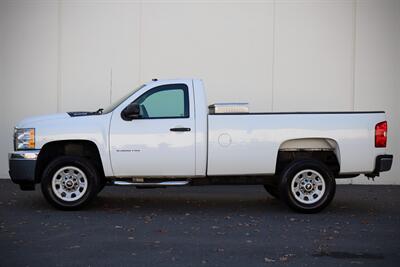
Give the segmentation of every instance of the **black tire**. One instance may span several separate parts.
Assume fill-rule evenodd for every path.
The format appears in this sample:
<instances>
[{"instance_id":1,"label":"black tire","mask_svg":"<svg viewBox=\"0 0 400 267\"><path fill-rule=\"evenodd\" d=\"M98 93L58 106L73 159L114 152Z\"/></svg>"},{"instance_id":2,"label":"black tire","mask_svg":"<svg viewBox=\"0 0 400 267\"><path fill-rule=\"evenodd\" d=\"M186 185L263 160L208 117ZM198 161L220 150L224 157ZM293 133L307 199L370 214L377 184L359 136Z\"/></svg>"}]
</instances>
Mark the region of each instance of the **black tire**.
<instances>
[{"instance_id":1,"label":"black tire","mask_svg":"<svg viewBox=\"0 0 400 267\"><path fill-rule=\"evenodd\" d=\"M83 207L89 203L97 194L100 186L100 177L97 170L92 162L87 159L82 157L72 156L60 156L48 164L43 173L41 183L41 189L43 194L45 198L50 204L59 209L64 210L77 210ZM56 172L63 168L71 166L78 169L84 173L86 177L87 184L86 191L77 200L71 201L65 201L56 195L52 188L52 182Z\"/></svg>"},{"instance_id":2,"label":"black tire","mask_svg":"<svg viewBox=\"0 0 400 267\"><path fill-rule=\"evenodd\" d=\"M279 189L278 186L272 185L264 185L265 190L272 196L277 199L280 199Z\"/></svg>"},{"instance_id":3,"label":"black tire","mask_svg":"<svg viewBox=\"0 0 400 267\"><path fill-rule=\"evenodd\" d=\"M335 195L336 185L334 176L330 170L322 162L311 159L295 160L286 167L281 174L281 178L279 186L279 191L281 199L291 208L296 211L303 213L316 213L322 210L329 205ZM318 191L310 191L308 194L302 194L294 189L295 193L292 192L292 181L297 177L299 179L293 182L294 188L298 184L299 188L303 186L304 190L306 188L304 185L296 183L298 181L303 181L299 178L304 176L304 177L308 179L310 174L312 175L315 173L320 174L321 177L318 178L317 183L321 178L325 184L325 188L324 193L318 193ZM324 188L319 185L314 185L311 183L310 187L314 188L313 190L316 188ZM309 201L317 201L314 203L303 203ZM305 172L310 169L313 172ZM304 170L304 174L300 173ZM311 194L314 192L317 194ZM299 199L303 201L302 203Z\"/></svg>"}]
</instances>

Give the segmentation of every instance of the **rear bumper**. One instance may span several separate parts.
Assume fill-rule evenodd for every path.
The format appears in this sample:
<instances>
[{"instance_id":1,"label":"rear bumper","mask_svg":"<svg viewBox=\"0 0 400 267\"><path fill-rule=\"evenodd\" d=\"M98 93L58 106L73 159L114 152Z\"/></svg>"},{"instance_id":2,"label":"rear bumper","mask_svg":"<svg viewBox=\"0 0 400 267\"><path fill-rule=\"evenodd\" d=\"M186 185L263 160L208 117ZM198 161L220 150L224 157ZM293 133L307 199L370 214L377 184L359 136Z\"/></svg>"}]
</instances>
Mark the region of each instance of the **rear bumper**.
<instances>
[{"instance_id":1,"label":"rear bumper","mask_svg":"<svg viewBox=\"0 0 400 267\"><path fill-rule=\"evenodd\" d=\"M9 174L13 182L20 185L33 184L35 183L35 175L36 163L39 152L39 150L33 150L29 151L20 151L9 153Z\"/></svg>"},{"instance_id":2,"label":"rear bumper","mask_svg":"<svg viewBox=\"0 0 400 267\"><path fill-rule=\"evenodd\" d=\"M368 177L372 177L372 178L380 175L381 172L385 172L390 170L392 165L393 159L393 155L380 155L376 157L375 166L375 168L373 172L372 173L364 174Z\"/></svg>"},{"instance_id":3,"label":"rear bumper","mask_svg":"<svg viewBox=\"0 0 400 267\"><path fill-rule=\"evenodd\" d=\"M376 173L389 171L391 168L393 160L393 155L381 155L376 157L376 161L375 168L374 172Z\"/></svg>"}]
</instances>

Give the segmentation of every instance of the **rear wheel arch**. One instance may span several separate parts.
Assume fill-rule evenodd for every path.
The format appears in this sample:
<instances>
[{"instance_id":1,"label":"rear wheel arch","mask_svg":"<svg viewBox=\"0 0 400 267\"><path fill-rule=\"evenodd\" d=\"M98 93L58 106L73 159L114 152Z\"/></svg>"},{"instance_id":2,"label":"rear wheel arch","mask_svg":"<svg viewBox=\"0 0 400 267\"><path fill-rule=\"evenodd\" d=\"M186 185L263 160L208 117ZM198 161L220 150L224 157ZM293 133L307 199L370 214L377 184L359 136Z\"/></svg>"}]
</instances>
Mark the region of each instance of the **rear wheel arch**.
<instances>
[{"instance_id":1,"label":"rear wheel arch","mask_svg":"<svg viewBox=\"0 0 400 267\"><path fill-rule=\"evenodd\" d=\"M280 174L285 168L287 166L294 161L304 159L314 159L319 161L324 164L330 169L334 176L338 176L340 172L340 151L338 143L334 140L329 138L301 138L299 139L292 139L284 141L280 146L278 152L276 163L276 174Z\"/></svg>"}]
</instances>

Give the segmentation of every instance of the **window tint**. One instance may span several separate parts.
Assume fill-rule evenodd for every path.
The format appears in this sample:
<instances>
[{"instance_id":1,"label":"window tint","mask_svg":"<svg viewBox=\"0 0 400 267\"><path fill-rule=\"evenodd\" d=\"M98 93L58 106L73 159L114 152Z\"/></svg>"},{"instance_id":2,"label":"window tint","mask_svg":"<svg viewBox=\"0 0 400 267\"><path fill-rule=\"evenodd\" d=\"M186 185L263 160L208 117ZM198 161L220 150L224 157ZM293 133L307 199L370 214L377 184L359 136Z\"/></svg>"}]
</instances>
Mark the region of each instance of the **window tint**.
<instances>
[{"instance_id":1,"label":"window tint","mask_svg":"<svg viewBox=\"0 0 400 267\"><path fill-rule=\"evenodd\" d=\"M152 89L144 94L138 98L135 102L139 104L140 108L141 118L182 118L189 117L188 96L188 90L186 85L182 84L175 85L170 85L160 86Z\"/></svg>"}]
</instances>

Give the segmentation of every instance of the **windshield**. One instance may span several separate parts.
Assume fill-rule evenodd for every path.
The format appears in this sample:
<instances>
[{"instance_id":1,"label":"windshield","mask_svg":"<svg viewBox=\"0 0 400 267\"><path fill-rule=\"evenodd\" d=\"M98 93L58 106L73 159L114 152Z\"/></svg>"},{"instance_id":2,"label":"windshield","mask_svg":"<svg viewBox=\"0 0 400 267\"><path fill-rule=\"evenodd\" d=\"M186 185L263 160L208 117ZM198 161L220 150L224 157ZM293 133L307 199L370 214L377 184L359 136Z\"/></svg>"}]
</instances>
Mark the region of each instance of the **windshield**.
<instances>
[{"instance_id":1,"label":"windshield","mask_svg":"<svg viewBox=\"0 0 400 267\"><path fill-rule=\"evenodd\" d=\"M139 90L145 86L145 84L142 85L125 95L121 98L113 103L102 111L102 114L105 114L111 112L122 103L126 100L132 95Z\"/></svg>"}]
</instances>

